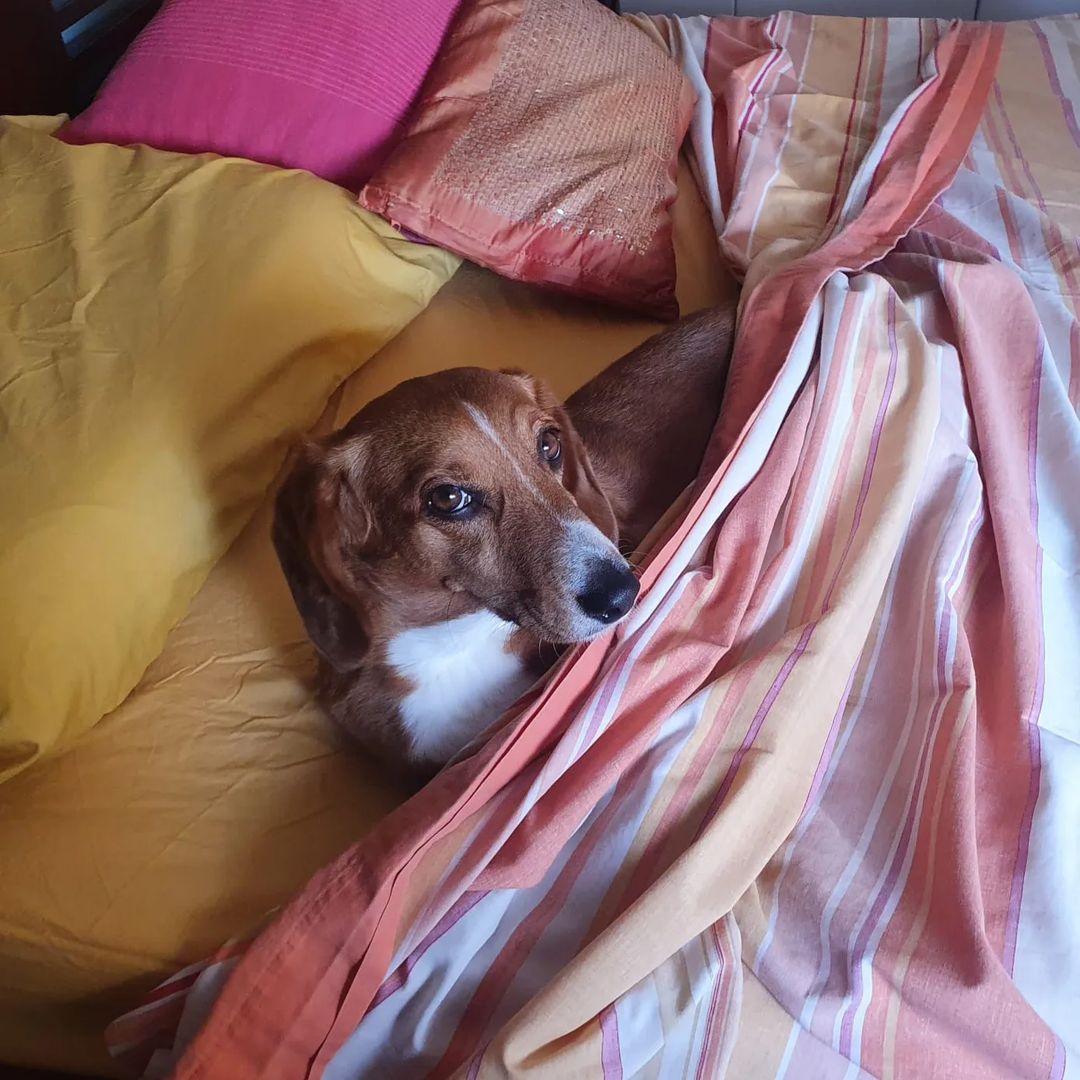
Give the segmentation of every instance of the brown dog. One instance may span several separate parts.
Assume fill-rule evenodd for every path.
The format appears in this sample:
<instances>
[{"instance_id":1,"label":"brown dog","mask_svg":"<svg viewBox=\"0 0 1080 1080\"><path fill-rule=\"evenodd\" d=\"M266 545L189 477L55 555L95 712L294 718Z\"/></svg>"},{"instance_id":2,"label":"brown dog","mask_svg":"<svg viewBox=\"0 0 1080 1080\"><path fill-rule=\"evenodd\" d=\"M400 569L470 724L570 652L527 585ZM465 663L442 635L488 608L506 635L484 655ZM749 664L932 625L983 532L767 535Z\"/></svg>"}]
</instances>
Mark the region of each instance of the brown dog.
<instances>
[{"instance_id":1,"label":"brown dog","mask_svg":"<svg viewBox=\"0 0 1080 1080\"><path fill-rule=\"evenodd\" d=\"M340 432L302 445L277 499L273 538L294 599L320 658L319 695L325 707L353 736L392 763L423 772L439 767L475 738L530 686L558 652L544 647L588 640L608 630L629 612L638 593L637 579L616 544L631 552L694 477L716 418L729 364L734 311L726 306L691 316L647 341L560 404L542 382L524 373L458 368L405 382L366 406Z\"/></svg>"}]
</instances>

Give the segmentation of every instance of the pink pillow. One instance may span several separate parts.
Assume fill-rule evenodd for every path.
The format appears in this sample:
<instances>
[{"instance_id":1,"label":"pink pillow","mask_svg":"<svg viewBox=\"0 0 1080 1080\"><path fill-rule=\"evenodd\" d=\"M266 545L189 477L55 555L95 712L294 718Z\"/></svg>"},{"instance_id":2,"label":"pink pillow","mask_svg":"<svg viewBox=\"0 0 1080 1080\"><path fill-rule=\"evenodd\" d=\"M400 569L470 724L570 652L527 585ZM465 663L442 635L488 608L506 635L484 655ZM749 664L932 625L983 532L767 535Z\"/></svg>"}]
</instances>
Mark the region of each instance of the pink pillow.
<instances>
[{"instance_id":1,"label":"pink pillow","mask_svg":"<svg viewBox=\"0 0 1080 1080\"><path fill-rule=\"evenodd\" d=\"M449 33L401 139L359 195L362 205L407 231L508 277L618 304L660 319L678 315L670 206L675 196L679 149L691 118L695 97L680 68L651 35L592 0L468 0Z\"/></svg>"},{"instance_id":2,"label":"pink pillow","mask_svg":"<svg viewBox=\"0 0 1080 1080\"><path fill-rule=\"evenodd\" d=\"M58 133L67 143L139 143L166 150L216 153L305 170L357 191L385 157L419 90L460 0L168 0L118 63L92 104Z\"/></svg>"}]
</instances>

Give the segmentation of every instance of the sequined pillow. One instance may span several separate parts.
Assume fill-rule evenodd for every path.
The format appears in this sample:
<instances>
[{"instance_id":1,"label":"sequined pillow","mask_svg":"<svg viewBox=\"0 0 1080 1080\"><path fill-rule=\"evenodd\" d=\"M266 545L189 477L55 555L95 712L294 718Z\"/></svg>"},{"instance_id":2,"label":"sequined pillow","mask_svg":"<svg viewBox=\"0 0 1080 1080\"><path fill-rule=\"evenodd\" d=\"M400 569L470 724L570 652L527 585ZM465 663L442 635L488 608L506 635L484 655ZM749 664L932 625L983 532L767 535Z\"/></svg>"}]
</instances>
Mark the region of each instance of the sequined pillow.
<instances>
[{"instance_id":1,"label":"sequined pillow","mask_svg":"<svg viewBox=\"0 0 1080 1080\"><path fill-rule=\"evenodd\" d=\"M674 197L678 150L690 120L695 97L677 65L645 31L613 14L594 0L466 0L431 72L404 138L362 191L361 203L412 236L424 238L508 277L614 302L663 319L678 315L674 289L675 265L669 210Z\"/></svg>"}]
</instances>

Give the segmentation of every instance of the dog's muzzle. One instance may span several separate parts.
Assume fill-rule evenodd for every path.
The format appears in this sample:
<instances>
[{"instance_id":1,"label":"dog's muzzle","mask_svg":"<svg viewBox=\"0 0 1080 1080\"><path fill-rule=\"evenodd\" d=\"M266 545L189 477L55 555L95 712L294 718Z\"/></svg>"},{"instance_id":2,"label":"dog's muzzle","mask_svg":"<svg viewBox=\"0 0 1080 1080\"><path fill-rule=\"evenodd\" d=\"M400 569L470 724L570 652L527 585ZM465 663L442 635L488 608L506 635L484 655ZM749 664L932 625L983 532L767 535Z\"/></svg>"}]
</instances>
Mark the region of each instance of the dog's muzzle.
<instances>
[{"instance_id":1,"label":"dog's muzzle","mask_svg":"<svg viewBox=\"0 0 1080 1080\"><path fill-rule=\"evenodd\" d=\"M621 565L609 559L595 559L589 567L584 588L575 597L577 604L585 615L605 625L613 624L623 618L631 609L638 595L640 587L637 579L625 563Z\"/></svg>"}]
</instances>

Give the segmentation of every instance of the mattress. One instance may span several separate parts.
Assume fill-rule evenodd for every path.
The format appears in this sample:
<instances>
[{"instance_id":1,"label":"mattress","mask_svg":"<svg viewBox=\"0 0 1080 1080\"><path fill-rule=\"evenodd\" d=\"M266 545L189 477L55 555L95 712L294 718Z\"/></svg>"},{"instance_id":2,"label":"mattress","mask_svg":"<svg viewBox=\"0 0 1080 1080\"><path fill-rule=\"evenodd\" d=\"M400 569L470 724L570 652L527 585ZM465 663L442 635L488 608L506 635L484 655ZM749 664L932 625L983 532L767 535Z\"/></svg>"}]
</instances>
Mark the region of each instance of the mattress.
<instances>
[{"instance_id":1,"label":"mattress","mask_svg":"<svg viewBox=\"0 0 1080 1080\"><path fill-rule=\"evenodd\" d=\"M0 1062L108 1075L115 1071L102 1043L102 1029L157 981L231 937L250 934L316 870L354 841L405 796L376 765L345 746L312 701L313 658L269 543L270 495L208 580L135 692L70 751L0 785ZM563 395L656 330L657 324L510 282L466 264L414 322L339 389L320 421L321 430L340 424L365 402L405 378L456 365L522 368L544 377ZM734 288L716 253L711 221L684 162L674 211L680 302L684 313L718 301Z\"/></svg>"}]
</instances>

